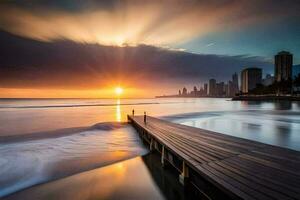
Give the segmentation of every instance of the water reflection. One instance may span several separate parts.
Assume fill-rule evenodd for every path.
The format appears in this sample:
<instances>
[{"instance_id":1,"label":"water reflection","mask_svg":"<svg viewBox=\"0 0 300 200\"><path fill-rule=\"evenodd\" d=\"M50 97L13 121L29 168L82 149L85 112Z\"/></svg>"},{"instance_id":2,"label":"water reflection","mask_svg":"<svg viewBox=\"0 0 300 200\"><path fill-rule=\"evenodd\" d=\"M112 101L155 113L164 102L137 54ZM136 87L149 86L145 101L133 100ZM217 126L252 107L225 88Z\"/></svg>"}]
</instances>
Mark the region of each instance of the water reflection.
<instances>
[{"instance_id":1,"label":"water reflection","mask_svg":"<svg viewBox=\"0 0 300 200\"><path fill-rule=\"evenodd\" d=\"M120 106L121 102L119 98L116 103L116 120L117 122L121 122L122 121L121 108L121 104Z\"/></svg>"},{"instance_id":2,"label":"water reflection","mask_svg":"<svg viewBox=\"0 0 300 200\"><path fill-rule=\"evenodd\" d=\"M247 107L250 105L261 105L262 103L262 101L241 101L241 105Z\"/></svg>"},{"instance_id":3,"label":"water reflection","mask_svg":"<svg viewBox=\"0 0 300 200\"><path fill-rule=\"evenodd\" d=\"M136 158L132 159L101 168L89 171L72 176L45 184L36 186L12 195L3 199L21 199L25 200L38 199L43 199L47 200L51 199L60 200L70 199L75 200L100 199L126 199L130 200L135 199L164 199L162 194L153 181L140 156Z\"/></svg>"},{"instance_id":4,"label":"water reflection","mask_svg":"<svg viewBox=\"0 0 300 200\"><path fill-rule=\"evenodd\" d=\"M290 101L276 101L275 103L274 101L275 109L276 110L290 110L292 107L292 102Z\"/></svg>"},{"instance_id":5,"label":"water reflection","mask_svg":"<svg viewBox=\"0 0 300 200\"><path fill-rule=\"evenodd\" d=\"M184 188L179 182L177 172L173 171L172 168L165 169L161 167L159 154L149 154L142 157L138 157L100 168L71 176L66 178L40 185L35 186L6 197L5 200L15 200L20 199L25 200L38 199L51 200L49 199L62 200L68 199L77 200L100 199L146 199L144 200L151 199L176 199L180 200L197 199L207 199L193 188Z\"/></svg>"},{"instance_id":6,"label":"water reflection","mask_svg":"<svg viewBox=\"0 0 300 200\"><path fill-rule=\"evenodd\" d=\"M260 109L262 108L266 109L283 110L291 110L293 105L294 106L298 104L296 102L286 101L271 101L267 102L261 101L242 101L241 104L243 107L247 108L251 107Z\"/></svg>"}]
</instances>

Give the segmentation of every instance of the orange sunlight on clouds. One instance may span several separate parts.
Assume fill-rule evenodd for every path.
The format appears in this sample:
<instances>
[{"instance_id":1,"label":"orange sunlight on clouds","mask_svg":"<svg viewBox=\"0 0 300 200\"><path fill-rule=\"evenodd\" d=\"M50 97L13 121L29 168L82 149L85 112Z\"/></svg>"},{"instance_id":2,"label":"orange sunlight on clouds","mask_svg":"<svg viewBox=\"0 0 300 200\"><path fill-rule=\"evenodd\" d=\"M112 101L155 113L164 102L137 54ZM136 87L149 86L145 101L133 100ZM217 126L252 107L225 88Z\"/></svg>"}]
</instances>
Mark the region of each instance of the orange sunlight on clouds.
<instances>
[{"instance_id":1,"label":"orange sunlight on clouds","mask_svg":"<svg viewBox=\"0 0 300 200\"><path fill-rule=\"evenodd\" d=\"M119 46L145 44L161 46L184 42L200 36L209 32L220 26L221 19L231 11L227 6L222 7L218 7L214 5L196 6L192 3L184 3L180 1L173 2L171 7L168 1L163 3L159 1L149 1L146 3L136 1L134 4L122 4L111 10L92 9L76 13L58 10L46 10L40 9L33 12L28 10L14 7L8 7L4 9L9 11L0 14L0 26L6 30L15 34L24 36L38 40L46 41L50 41L63 38L79 42L96 43L106 45L115 45ZM164 12L167 8L168 13Z\"/></svg>"}]
</instances>

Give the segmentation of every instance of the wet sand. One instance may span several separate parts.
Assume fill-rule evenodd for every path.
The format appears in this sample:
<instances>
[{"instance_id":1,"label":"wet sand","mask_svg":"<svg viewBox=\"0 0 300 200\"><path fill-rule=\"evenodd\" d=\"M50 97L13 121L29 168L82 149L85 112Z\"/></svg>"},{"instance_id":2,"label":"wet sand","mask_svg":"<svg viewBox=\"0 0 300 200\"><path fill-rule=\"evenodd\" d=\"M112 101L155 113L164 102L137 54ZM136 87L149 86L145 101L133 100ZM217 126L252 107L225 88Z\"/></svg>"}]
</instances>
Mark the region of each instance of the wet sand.
<instances>
[{"instance_id":1,"label":"wet sand","mask_svg":"<svg viewBox=\"0 0 300 200\"><path fill-rule=\"evenodd\" d=\"M187 194L182 186L178 181L178 176L170 169L166 170L162 168L159 162L159 156L155 154L149 154L142 157L138 157L100 168L88 171L47 183L38 185L32 187L18 192L4 198L4 200L16 200L20 199L25 200L39 199L48 200L63 200L67 199L78 200L105 199L126 199L130 200L137 199L158 199L195 199L195 196L191 196L191 192Z\"/></svg>"},{"instance_id":2,"label":"wet sand","mask_svg":"<svg viewBox=\"0 0 300 200\"><path fill-rule=\"evenodd\" d=\"M62 179L44 184L38 185L11 195L3 199L12 200L21 199L25 200L38 199L55 199L60 200L71 199L75 200L100 199L164 199L163 195L157 187L150 175L146 166L144 165L141 157L137 157L132 159L107 166L78 174Z\"/></svg>"},{"instance_id":3,"label":"wet sand","mask_svg":"<svg viewBox=\"0 0 300 200\"><path fill-rule=\"evenodd\" d=\"M143 145L132 127L127 125L115 126L112 123L112 128L103 130L107 126L103 126L78 133L70 135L68 133L64 136L55 138L47 137L37 140L30 140L21 142L2 144L0 146L0 198L26 188L39 184L59 179L83 172L112 164L142 155L145 155L148 151Z\"/></svg>"}]
</instances>

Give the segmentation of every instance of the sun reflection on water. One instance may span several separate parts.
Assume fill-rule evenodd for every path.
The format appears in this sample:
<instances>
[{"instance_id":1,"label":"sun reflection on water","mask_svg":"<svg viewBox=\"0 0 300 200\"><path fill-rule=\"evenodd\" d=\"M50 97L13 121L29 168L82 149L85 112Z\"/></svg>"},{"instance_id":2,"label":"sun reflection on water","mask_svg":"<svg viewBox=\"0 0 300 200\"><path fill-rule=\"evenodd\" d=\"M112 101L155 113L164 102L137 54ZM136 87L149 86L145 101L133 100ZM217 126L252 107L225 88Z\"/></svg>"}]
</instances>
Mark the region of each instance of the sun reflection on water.
<instances>
[{"instance_id":1,"label":"sun reflection on water","mask_svg":"<svg viewBox=\"0 0 300 200\"><path fill-rule=\"evenodd\" d=\"M120 103L121 105L120 99L118 99L116 105L116 115L115 113L116 117L116 121L119 122L123 121L122 120L121 110L121 106Z\"/></svg>"}]
</instances>

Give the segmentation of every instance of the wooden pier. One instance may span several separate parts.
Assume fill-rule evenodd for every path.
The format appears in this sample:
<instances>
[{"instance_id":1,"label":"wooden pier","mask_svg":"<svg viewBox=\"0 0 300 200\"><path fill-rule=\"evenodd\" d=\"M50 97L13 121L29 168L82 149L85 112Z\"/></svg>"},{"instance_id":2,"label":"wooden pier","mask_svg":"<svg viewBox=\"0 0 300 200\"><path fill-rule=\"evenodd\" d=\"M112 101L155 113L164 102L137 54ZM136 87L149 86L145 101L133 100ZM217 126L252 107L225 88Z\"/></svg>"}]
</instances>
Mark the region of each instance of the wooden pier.
<instances>
[{"instance_id":1,"label":"wooden pier","mask_svg":"<svg viewBox=\"0 0 300 200\"><path fill-rule=\"evenodd\" d=\"M190 182L197 185L198 180L200 177L208 182L233 199L300 199L300 152L274 146L222 134L206 130L173 123L148 116L145 124L143 116L128 116L128 120L136 129L140 135L149 145L150 150L157 150L161 155L161 161L162 165L170 165L176 168L180 172L179 181L183 184Z\"/></svg>"}]
</instances>

